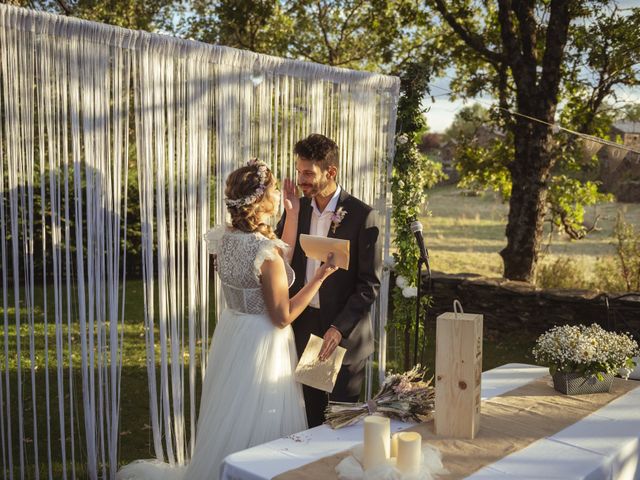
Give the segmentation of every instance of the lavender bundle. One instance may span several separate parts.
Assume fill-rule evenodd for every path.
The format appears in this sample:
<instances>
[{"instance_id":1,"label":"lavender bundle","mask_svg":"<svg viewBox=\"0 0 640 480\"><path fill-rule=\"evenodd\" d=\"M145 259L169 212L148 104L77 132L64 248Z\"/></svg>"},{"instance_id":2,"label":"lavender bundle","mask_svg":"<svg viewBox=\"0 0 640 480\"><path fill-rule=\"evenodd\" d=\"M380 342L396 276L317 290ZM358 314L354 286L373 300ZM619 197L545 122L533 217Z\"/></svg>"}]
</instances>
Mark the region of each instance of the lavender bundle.
<instances>
[{"instance_id":1,"label":"lavender bundle","mask_svg":"<svg viewBox=\"0 0 640 480\"><path fill-rule=\"evenodd\" d=\"M435 389L432 385L433 377L425 382L424 378L426 370L418 364L412 370L399 374L388 374L379 391L372 399L365 403L353 403L329 402L325 414L326 422L331 428L336 429L355 424L361 419L373 413L403 421L423 422L429 420L434 410Z\"/></svg>"}]
</instances>

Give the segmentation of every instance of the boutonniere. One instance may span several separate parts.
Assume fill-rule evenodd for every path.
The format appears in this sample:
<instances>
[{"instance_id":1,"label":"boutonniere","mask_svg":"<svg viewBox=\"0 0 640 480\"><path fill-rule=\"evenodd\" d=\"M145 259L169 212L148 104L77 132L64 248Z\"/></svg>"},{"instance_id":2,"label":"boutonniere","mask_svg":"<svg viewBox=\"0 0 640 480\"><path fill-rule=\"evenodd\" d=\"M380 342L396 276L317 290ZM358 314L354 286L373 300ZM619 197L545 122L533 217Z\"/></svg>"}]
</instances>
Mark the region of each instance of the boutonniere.
<instances>
[{"instance_id":1,"label":"boutonniere","mask_svg":"<svg viewBox=\"0 0 640 480\"><path fill-rule=\"evenodd\" d=\"M347 213L347 212L343 207L339 207L335 212L333 212L331 219L331 228L333 233L335 233L337 229L343 220Z\"/></svg>"}]
</instances>

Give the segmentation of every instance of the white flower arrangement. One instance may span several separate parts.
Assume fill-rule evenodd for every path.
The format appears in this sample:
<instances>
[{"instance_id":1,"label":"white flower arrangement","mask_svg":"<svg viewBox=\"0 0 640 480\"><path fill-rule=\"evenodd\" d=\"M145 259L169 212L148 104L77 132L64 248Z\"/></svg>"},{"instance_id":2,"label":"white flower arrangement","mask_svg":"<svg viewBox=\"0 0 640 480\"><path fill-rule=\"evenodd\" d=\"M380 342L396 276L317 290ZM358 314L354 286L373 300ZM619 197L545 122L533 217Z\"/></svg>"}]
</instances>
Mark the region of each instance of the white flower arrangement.
<instances>
[{"instance_id":1,"label":"white flower arrangement","mask_svg":"<svg viewBox=\"0 0 640 480\"><path fill-rule=\"evenodd\" d=\"M417 287L415 286L407 286L402 289L402 295L406 298L410 298L417 297Z\"/></svg>"},{"instance_id":2,"label":"white flower arrangement","mask_svg":"<svg viewBox=\"0 0 640 480\"><path fill-rule=\"evenodd\" d=\"M580 325L567 325L554 327L540 336L537 340L533 352L537 361L548 366L552 375L557 372L566 373L579 373L585 376L596 376L602 380L602 374L616 374L620 368L634 369L635 363L632 357L638 354L638 344L629 334L608 332L595 323L590 326Z\"/></svg>"},{"instance_id":3,"label":"white flower arrangement","mask_svg":"<svg viewBox=\"0 0 640 480\"><path fill-rule=\"evenodd\" d=\"M395 266L396 266L396 261L394 257L392 256L387 256L383 261L383 267L390 270L394 270Z\"/></svg>"},{"instance_id":4,"label":"white flower arrangement","mask_svg":"<svg viewBox=\"0 0 640 480\"><path fill-rule=\"evenodd\" d=\"M401 289L403 289L408 286L408 282L407 279L400 275L399 274L396 278L396 286Z\"/></svg>"},{"instance_id":5,"label":"white flower arrangement","mask_svg":"<svg viewBox=\"0 0 640 480\"><path fill-rule=\"evenodd\" d=\"M404 298L410 298L417 297L417 287L411 286L409 282L406 278L399 274L396 278L395 283L396 287L400 289Z\"/></svg>"}]
</instances>

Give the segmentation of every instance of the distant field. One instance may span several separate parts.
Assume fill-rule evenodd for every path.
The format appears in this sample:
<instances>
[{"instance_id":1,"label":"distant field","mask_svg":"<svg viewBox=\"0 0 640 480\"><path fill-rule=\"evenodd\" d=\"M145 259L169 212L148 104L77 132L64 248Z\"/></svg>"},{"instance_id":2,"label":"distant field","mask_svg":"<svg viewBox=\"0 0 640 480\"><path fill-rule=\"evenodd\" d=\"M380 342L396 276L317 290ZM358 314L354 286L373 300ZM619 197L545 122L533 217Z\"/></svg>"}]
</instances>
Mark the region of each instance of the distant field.
<instances>
[{"instance_id":1,"label":"distant field","mask_svg":"<svg viewBox=\"0 0 640 480\"><path fill-rule=\"evenodd\" d=\"M498 196L489 192L477 197L463 196L461 191L452 186L434 188L430 191L427 209L431 212L431 216L425 216L421 219L424 225L426 245L430 252L432 269L448 273L475 273L488 276L500 276L502 272L502 260L498 253L506 244L505 229L508 212L508 204L502 202ZM549 224L545 225L544 245L542 255L542 262L550 262L559 256L570 256L582 265L587 275L592 274L593 267L598 257L609 256L614 254L612 233L618 211L622 211L627 221L640 227L640 204L626 204L613 202L596 205L587 211L586 222L593 222L596 215L600 217L597 224L599 230L591 232L584 240L570 241L567 236L556 233L549 235Z\"/></svg>"}]
</instances>

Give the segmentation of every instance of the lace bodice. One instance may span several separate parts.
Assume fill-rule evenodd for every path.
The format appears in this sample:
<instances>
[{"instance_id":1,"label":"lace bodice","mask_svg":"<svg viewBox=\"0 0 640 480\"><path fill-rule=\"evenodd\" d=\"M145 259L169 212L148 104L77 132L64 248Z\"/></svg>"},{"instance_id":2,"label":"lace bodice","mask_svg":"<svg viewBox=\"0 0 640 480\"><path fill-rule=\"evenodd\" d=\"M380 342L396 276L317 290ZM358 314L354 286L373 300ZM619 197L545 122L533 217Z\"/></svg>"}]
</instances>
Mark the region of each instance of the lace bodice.
<instances>
[{"instance_id":1,"label":"lace bodice","mask_svg":"<svg viewBox=\"0 0 640 480\"><path fill-rule=\"evenodd\" d=\"M286 244L279 240L271 240L258 233L247 233L216 226L205 235L209 252L217 254L218 272L222 285L227 307L240 312L252 314L267 314L261 287L260 269L264 261L268 259L274 259L278 253L277 248L284 249L288 248ZM293 283L294 273L291 267L285 261L285 267L289 286Z\"/></svg>"}]
</instances>

